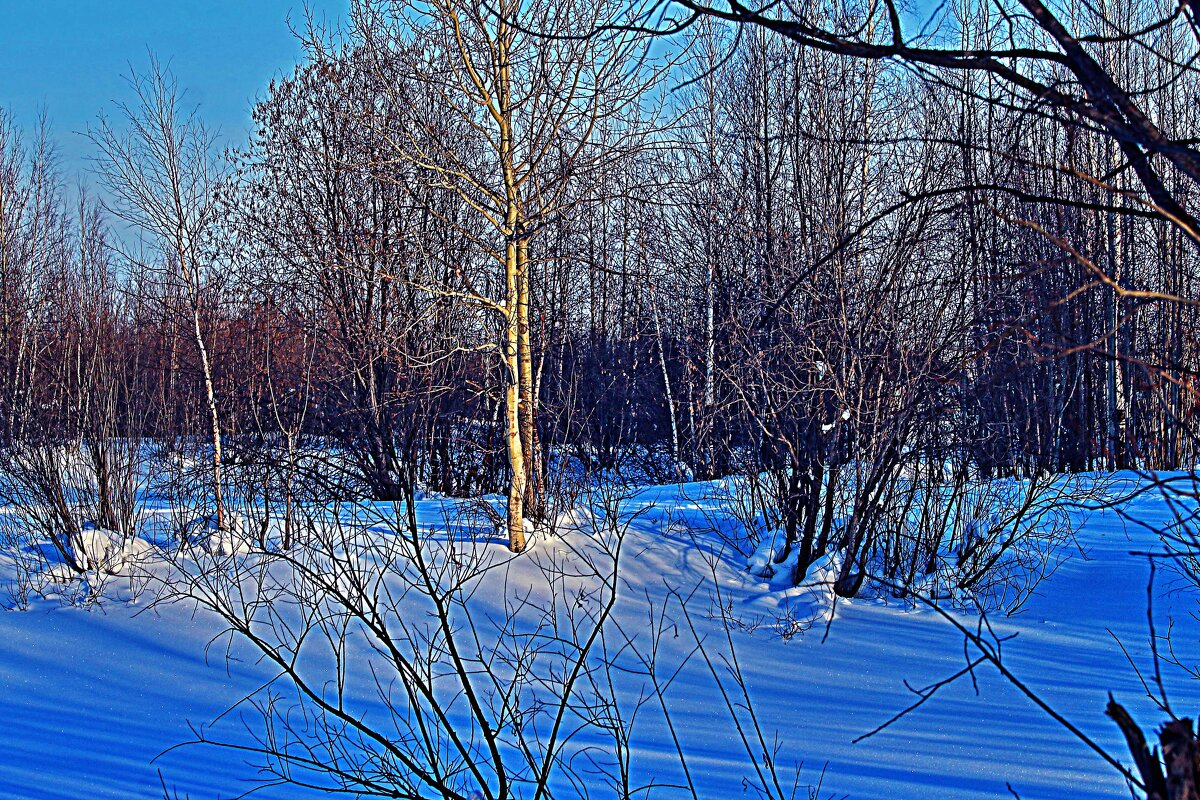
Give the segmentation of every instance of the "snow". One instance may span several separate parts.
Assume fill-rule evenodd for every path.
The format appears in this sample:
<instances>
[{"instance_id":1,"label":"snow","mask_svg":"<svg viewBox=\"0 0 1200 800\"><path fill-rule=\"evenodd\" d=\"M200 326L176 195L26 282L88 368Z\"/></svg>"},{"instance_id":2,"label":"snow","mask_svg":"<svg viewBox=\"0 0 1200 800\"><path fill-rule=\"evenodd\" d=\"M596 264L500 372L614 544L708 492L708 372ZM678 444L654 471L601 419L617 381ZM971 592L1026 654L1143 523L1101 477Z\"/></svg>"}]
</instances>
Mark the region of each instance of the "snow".
<instances>
[{"instance_id":1,"label":"snow","mask_svg":"<svg viewBox=\"0 0 1200 800\"><path fill-rule=\"evenodd\" d=\"M1021 798L1129 796L1118 774L986 665L938 693L913 713L855 744L916 699L907 687L927 687L965 666L962 636L934 609L911 609L882 598L835 601L829 587L838 565L827 557L812 567L806 586L792 587L766 538L746 556L733 549L710 526L721 485L685 484L642 488L621 500L621 521L628 527L617 621L626 629L647 636L647 610L693 589L692 619L714 652L720 651L722 609L736 621L730 636L762 726L783 743L780 765L802 764L800 784L822 784L821 796L864 798L996 798L1018 793ZM162 797L162 787L195 800L236 797L254 785L245 757L208 747L172 747L194 738L189 726L204 725L230 738L245 737L239 714L222 714L275 676L247 647L214 638L221 628L210 615L184 603L150 605L123 580L106 583L103 596L84 608L42 599L25 611L0 613L0 796L11 798L89 798ZM1150 491L1123 505L1123 513L1147 525L1132 525L1114 509L1090 512L1063 554L1066 558L1016 616L989 618L1003 645L1004 663L1034 691L1111 752L1128 762L1120 732L1102 713L1110 690L1149 732L1163 721L1121 647L1144 673L1150 668L1146 611L1148 561L1132 552L1163 549L1153 532L1174 518L1160 496ZM702 797L740 797L749 765L707 668L687 655L696 643L677 629L662 639L664 663L684 664L667 695ZM528 553L509 561L502 538L490 532L476 544L510 565L505 586L537 587L537 559L570 559L604 542L597 503L562 512L532 538ZM1153 612L1161 635L1169 623L1180 656L1193 657L1200 625L1188 615L1195 602L1178 577L1160 569ZM94 529L83 546L91 562L156 574L145 539L117 553L111 534ZM663 779L679 777L665 729L650 722L635 740L644 772ZM207 549L227 558L250 551L241 517L227 532L209 531ZM1179 668L1164 668L1174 707L1191 714L1200 702L1200 692ZM434 528L453 515L456 501L429 497L418 504L419 519ZM501 591L474 594L472 610L496 615L506 601ZM261 797L305 797L298 789L262 791ZM364 694L370 694L370 676L357 676Z\"/></svg>"},{"instance_id":2,"label":"snow","mask_svg":"<svg viewBox=\"0 0 1200 800\"><path fill-rule=\"evenodd\" d=\"M126 538L116 531L100 527L87 521L82 525L77 541L73 542L73 548L76 560L83 569L101 572L110 575L117 575L132 568L137 568L141 562L150 557L152 549L150 544L144 539L137 537Z\"/></svg>"},{"instance_id":3,"label":"snow","mask_svg":"<svg viewBox=\"0 0 1200 800\"><path fill-rule=\"evenodd\" d=\"M253 542L248 532L250 527L243 515L235 512L228 512L223 527L218 527L214 517L206 516L200 519L194 527L204 532L199 544L211 555L227 557L250 554L253 550Z\"/></svg>"}]
</instances>

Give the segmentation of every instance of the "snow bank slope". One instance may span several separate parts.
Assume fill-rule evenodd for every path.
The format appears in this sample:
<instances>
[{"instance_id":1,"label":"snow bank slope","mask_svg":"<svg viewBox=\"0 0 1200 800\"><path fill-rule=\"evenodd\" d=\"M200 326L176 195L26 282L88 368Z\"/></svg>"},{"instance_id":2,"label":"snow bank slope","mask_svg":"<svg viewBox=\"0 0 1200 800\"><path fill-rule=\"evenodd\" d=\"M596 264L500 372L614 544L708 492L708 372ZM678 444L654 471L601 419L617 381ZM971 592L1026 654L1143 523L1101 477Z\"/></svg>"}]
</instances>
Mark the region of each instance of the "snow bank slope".
<instances>
[{"instance_id":1,"label":"snow bank slope","mask_svg":"<svg viewBox=\"0 0 1200 800\"><path fill-rule=\"evenodd\" d=\"M962 639L932 611L908 611L865 600L839 603L826 641L820 626L784 641L768 624L733 635L763 723L783 738L785 758L805 761L800 781L815 784L826 764L823 793L860 798L991 798L1009 796L1008 784L1023 798L1100 797L1122 797L1122 780L1097 757L990 670L979 671L976 694L969 680L947 688L915 712L870 739L852 743L913 701L904 683L923 687L963 668ZM101 613L43 606L0 615L0 794L15 798L113 798L162 796L157 770L162 768L168 787L194 799L237 796L253 772L228 753L192 747L149 762L171 745L191 738L187 723L206 723L270 675L260 666L238 662L227 666L220 646L204 655L214 625L180 607L134 616L139 608L110 602ZM1151 534L1125 524L1113 511L1093 513L1079 535L1083 552L1072 556L1016 618L996 621L997 633L1019 635L1004 645L1006 662L1032 688L1111 751L1123 756L1121 736L1102 712L1111 689L1148 730L1160 721L1114 637L1118 637L1141 667L1148 667L1145 560L1128 554L1155 546ZM687 532L701 529L694 501L702 486L648 488L627 502L627 509L653 504L633 521L623 575L628 599L619 612L630 628L644 619L645 593L653 603L667 584L683 588L716 580L742 620L768 622L791 604L794 618L825 611L828 594L778 591L744 571L745 560ZM670 694L701 789L710 797L741 797L740 772L729 770L739 751L704 669L684 670ZM1196 651L1197 626L1186 617L1196 598L1161 581L1155 611L1163 630L1168 617L1176 621L1175 641L1185 654ZM1195 713L1200 692L1180 674L1167 673L1173 703L1184 713ZM1156 495L1145 495L1126 511L1147 522L1166 521L1166 508ZM668 745L652 736L637 743L665 773L669 771ZM427 501L421 509L430 520L440 519L441 501ZM544 554L558 546L553 538L534 547ZM701 620L712 636L720 631L714 620Z\"/></svg>"}]
</instances>

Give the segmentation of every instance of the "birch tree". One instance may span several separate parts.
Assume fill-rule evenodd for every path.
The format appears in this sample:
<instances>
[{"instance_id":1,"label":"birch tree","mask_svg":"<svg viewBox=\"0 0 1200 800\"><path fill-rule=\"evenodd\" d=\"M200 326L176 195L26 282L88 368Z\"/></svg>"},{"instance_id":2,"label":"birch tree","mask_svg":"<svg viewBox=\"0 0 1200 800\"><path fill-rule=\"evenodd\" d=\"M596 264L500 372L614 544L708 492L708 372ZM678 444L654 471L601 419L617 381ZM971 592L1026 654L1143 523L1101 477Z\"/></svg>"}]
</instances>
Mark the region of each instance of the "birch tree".
<instances>
[{"instance_id":1,"label":"birch tree","mask_svg":"<svg viewBox=\"0 0 1200 800\"><path fill-rule=\"evenodd\" d=\"M506 448L510 472L507 512L508 543L515 552L525 548L524 517L544 514L544 470L538 439L531 273L537 266L537 237L578 204L596 201L605 175L647 144L650 127L643 122L643 102L663 73L645 70L647 37L627 30L583 36L620 17L618 3L552 2L548 0L503 0L494 7L455 0L360 0L352 6L355 45L351 54L369 64L388 97L387 124L371 119L390 138L394 160L416 166L421 188L434 187L454 195L475 214L469 225L455 219L442 220L472 242L484 261L482 271L459 264L449 282L431 275L426 278L431 291L486 311L499 322L496 340L481 345L497 352L503 366Z\"/></svg>"},{"instance_id":2,"label":"birch tree","mask_svg":"<svg viewBox=\"0 0 1200 800\"><path fill-rule=\"evenodd\" d=\"M183 96L173 76L153 57L147 74L132 73L128 81L135 97L133 104L118 103L118 122L103 117L89 135L97 148L96 171L109 196L106 206L110 213L150 239L159 249L165 281L178 286L189 321L200 367L212 446L211 483L216 529L227 530L222 471L222 428L214 383L212 359L203 324L208 282L214 268L204 245L218 224L217 190L222 178L222 167L214 155L215 135L197 115L184 109Z\"/></svg>"}]
</instances>

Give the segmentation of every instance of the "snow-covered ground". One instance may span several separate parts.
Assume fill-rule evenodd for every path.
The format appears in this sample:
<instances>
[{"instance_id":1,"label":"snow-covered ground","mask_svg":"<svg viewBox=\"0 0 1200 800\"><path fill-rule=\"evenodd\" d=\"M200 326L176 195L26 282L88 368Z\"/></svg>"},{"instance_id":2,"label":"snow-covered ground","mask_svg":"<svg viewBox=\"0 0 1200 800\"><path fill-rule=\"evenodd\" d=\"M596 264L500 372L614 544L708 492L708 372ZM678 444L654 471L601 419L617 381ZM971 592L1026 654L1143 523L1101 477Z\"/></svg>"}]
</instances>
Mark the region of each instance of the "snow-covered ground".
<instances>
[{"instance_id":1,"label":"snow-covered ground","mask_svg":"<svg viewBox=\"0 0 1200 800\"><path fill-rule=\"evenodd\" d=\"M715 581L743 626L732 635L761 724L782 741L780 764L802 763L800 784L821 784L820 796L863 798L1032 798L1129 796L1120 775L987 666L939 692L921 707L870 738L854 743L915 700L908 688L933 684L965 666L963 639L937 612L868 600L839 601L827 632L829 593L821 589L781 592L746 571L746 558L717 547L697 506L708 487L688 485L644 488L624 503L626 511L648 507L631 522L622 569L621 623L629 630L645 624L647 603L659 602L669 587L702 589L693 605L703 635L716 642L721 626L704 613ZM183 604L147 606L148 596L130 600L119 575L106 587L112 598L86 609L40 600L28 610L0 614L0 798L124 798L174 796L200 799L236 796L252 787L253 768L234 752L192 746L163 752L193 737L189 725L205 725L237 737L238 717L221 713L274 676L244 648L234 647L230 661L215 619ZM1004 663L1035 692L1109 751L1126 760L1120 733L1103 712L1110 690L1148 731L1163 721L1121 647L1147 675L1151 666L1146 611L1148 562L1130 551L1162 549L1154 535L1111 511L1095 511L1083 523L1065 561L1017 616L989 620L1003 643ZM708 672L693 659L669 690L668 697L701 797L742 797L747 761ZM1199 625L1191 616L1197 595L1160 570L1154 609L1160 635L1173 623L1172 638L1179 657L1200 659ZM648 724L634 744L647 757L640 771L661 780L677 777L665 728ZM1164 680L1179 714L1196 712L1200 686L1176 668L1165 667ZM1125 514L1152 525L1168 522L1170 509L1153 491L1125 504ZM559 538L538 538L526 559L567 552L585 532L564 531ZM818 625L790 638L779 635L778 619L817 617ZM449 500L422 500L419 517L432 523L441 518ZM692 646L687 636L668 636L662 645L678 659ZM485 612L503 601L490 594L473 600ZM291 789L262 796L302 797ZM481 545L503 553L501 542Z\"/></svg>"}]
</instances>

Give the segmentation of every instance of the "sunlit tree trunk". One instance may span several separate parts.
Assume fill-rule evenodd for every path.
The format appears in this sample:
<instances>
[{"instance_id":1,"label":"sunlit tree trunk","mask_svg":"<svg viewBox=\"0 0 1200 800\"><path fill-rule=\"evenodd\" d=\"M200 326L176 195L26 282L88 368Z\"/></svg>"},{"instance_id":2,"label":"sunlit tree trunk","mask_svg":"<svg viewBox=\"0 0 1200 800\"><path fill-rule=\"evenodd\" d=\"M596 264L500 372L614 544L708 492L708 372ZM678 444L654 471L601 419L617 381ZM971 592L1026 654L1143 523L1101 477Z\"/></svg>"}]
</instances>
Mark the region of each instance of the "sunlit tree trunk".
<instances>
[{"instance_id":1,"label":"sunlit tree trunk","mask_svg":"<svg viewBox=\"0 0 1200 800\"><path fill-rule=\"evenodd\" d=\"M514 552L521 552L525 546L524 517L525 490L527 481L525 447L522 440L521 397L522 379L520 366L521 360L521 346L519 303L518 243L512 238L506 245L506 272L508 299L505 322L503 353L506 371L505 413L507 450L511 474L508 499L507 520L510 549Z\"/></svg>"}]
</instances>

